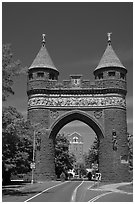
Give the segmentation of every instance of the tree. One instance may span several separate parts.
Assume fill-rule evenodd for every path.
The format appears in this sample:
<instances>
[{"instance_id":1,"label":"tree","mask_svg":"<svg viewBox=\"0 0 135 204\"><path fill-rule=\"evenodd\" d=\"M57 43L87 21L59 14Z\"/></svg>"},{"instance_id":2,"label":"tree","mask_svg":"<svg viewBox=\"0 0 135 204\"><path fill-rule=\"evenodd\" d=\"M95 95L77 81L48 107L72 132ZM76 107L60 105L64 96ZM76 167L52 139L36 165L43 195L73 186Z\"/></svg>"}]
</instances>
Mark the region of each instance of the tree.
<instances>
[{"instance_id":1,"label":"tree","mask_svg":"<svg viewBox=\"0 0 135 204\"><path fill-rule=\"evenodd\" d=\"M77 163L74 168L76 169L74 169L76 173L77 174L78 174L81 179L81 176L85 176L87 173L86 168L84 164L85 163Z\"/></svg>"},{"instance_id":2,"label":"tree","mask_svg":"<svg viewBox=\"0 0 135 204\"><path fill-rule=\"evenodd\" d=\"M98 138L95 138L95 139L92 146L89 150L89 152L84 154L84 158L85 164L87 167L91 167L92 163L98 163L98 152L99 142Z\"/></svg>"},{"instance_id":3,"label":"tree","mask_svg":"<svg viewBox=\"0 0 135 204\"><path fill-rule=\"evenodd\" d=\"M9 183L10 179L12 173L17 174L22 174L26 173L30 171L30 164L32 160L32 130L28 121L25 121L22 115L20 113L19 114L15 108L8 106L10 107L4 107L2 113L2 167L3 173L2 171L3 177L3 182L7 183L8 181Z\"/></svg>"},{"instance_id":4,"label":"tree","mask_svg":"<svg viewBox=\"0 0 135 204\"><path fill-rule=\"evenodd\" d=\"M127 134L128 143L129 153L129 165L131 172L133 169L133 135L128 133Z\"/></svg>"},{"instance_id":5,"label":"tree","mask_svg":"<svg viewBox=\"0 0 135 204\"><path fill-rule=\"evenodd\" d=\"M66 175L68 170L73 168L73 163L75 162L75 158L73 154L70 154L68 149L69 147L69 142L65 136L60 134L59 133L56 137L55 144L55 169L57 177L58 177L58 179L63 171Z\"/></svg>"},{"instance_id":6,"label":"tree","mask_svg":"<svg viewBox=\"0 0 135 204\"><path fill-rule=\"evenodd\" d=\"M14 94L14 92L12 88L13 82L13 77L17 76L21 73L26 73L26 68L22 67L20 61L18 60L15 61L13 58L13 54L11 49L11 45L9 44L4 44L2 48L2 100L5 101L7 100L7 98L10 94Z\"/></svg>"},{"instance_id":7,"label":"tree","mask_svg":"<svg viewBox=\"0 0 135 204\"><path fill-rule=\"evenodd\" d=\"M2 170L3 182L9 182L11 174L14 172L14 174L23 173L30 171L30 162L32 158L32 148L31 131L32 129L29 122L24 120L23 116L19 113L17 111L15 108L8 106L10 107L3 107L2 114ZM18 76L22 73L26 73L26 68L22 67L20 61L18 60L15 61L13 58L13 55L10 44L4 44L2 50L2 98L3 102L7 100L7 98L10 94L14 94L14 92L12 88L13 82L14 77Z\"/></svg>"}]
</instances>

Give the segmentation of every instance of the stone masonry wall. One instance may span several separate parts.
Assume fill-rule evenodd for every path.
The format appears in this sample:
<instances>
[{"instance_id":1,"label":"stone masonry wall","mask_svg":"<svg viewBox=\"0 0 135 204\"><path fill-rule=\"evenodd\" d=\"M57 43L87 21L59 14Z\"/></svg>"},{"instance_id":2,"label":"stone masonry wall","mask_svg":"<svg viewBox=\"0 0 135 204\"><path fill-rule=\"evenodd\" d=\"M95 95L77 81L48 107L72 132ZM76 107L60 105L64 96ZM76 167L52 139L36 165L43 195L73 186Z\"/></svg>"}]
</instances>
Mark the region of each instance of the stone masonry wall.
<instances>
[{"instance_id":1,"label":"stone masonry wall","mask_svg":"<svg viewBox=\"0 0 135 204\"><path fill-rule=\"evenodd\" d=\"M28 118L31 122L33 124L40 124L40 127L47 128L49 128L50 124L49 110L47 109L37 108L39 109L34 109L28 110Z\"/></svg>"},{"instance_id":2,"label":"stone masonry wall","mask_svg":"<svg viewBox=\"0 0 135 204\"><path fill-rule=\"evenodd\" d=\"M37 124L41 127L39 128L40 129L36 128L38 132L39 129L39 133L37 134L36 132L35 143L36 145L35 156L36 154L35 159L36 167L34 171L34 180L37 181L53 180L56 179L55 171L54 154L54 146L53 139L49 138L50 131L49 133L50 119L49 110L47 109L32 109L28 111L28 117L30 120L32 124Z\"/></svg>"},{"instance_id":3,"label":"stone masonry wall","mask_svg":"<svg viewBox=\"0 0 135 204\"><path fill-rule=\"evenodd\" d=\"M37 181L54 180L56 179L55 171L54 154L55 154L54 150L54 146L53 139L49 138L49 132L47 131L43 131L41 134L41 142L40 151L37 150L36 157L36 163L35 176L35 180Z\"/></svg>"},{"instance_id":4,"label":"stone masonry wall","mask_svg":"<svg viewBox=\"0 0 135 204\"><path fill-rule=\"evenodd\" d=\"M129 170L128 165L129 164L122 164L121 161L121 156L125 156L128 155L127 136L126 112L126 111L122 109L118 109L114 108L116 109L105 109L104 112L105 135L105 138L101 139L100 143L99 156L99 169L102 174L102 179L105 180L118 181L116 182L125 181L129 181L130 177L128 170ZM112 132L114 128L116 132L117 148L116 152L113 149L112 136Z\"/></svg>"}]
</instances>

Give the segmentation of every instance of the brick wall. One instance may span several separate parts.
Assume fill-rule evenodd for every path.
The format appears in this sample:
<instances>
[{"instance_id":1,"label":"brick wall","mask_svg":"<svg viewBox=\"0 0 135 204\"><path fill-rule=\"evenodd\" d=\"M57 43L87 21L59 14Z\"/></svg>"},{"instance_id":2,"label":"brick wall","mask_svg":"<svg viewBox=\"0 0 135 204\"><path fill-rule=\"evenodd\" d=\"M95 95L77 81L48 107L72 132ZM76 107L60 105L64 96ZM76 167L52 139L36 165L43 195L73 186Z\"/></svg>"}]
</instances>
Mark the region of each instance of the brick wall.
<instances>
[{"instance_id":1,"label":"brick wall","mask_svg":"<svg viewBox=\"0 0 135 204\"><path fill-rule=\"evenodd\" d=\"M102 175L103 180L111 180L119 182L120 181L129 181L129 171L128 164L121 164L121 162L120 157L128 154L127 138L126 134L127 132L126 115L126 111L122 109L105 109L104 112L105 133L105 138L101 139L100 143L99 156L99 168ZM113 128L114 128L116 132L117 142L117 151L113 151L112 134Z\"/></svg>"},{"instance_id":2,"label":"brick wall","mask_svg":"<svg viewBox=\"0 0 135 204\"><path fill-rule=\"evenodd\" d=\"M36 160L35 178L35 180L41 181L50 180L55 180L56 178L55 171L54 154L55 154L54 149L54 144L52 139L50 138L49 137L49 132L47 131L43 131L41 134L41 144L40 151L37 151Z\"/></svg>"},{"instance_id":3,"label":"brick wall","mask_svg":"<svg viewBox=\"0 0 135 204\"><path fill-rule=\"evenodd\" d=\"M34 109L28 110L28 119L32 122L30 123L35 124L39 123L40 125L41 126L45 128L49 128L50 124L50 121L49 110L47 109L38 108L37 110L36 108Z\"/></svg>"}]
</instances>

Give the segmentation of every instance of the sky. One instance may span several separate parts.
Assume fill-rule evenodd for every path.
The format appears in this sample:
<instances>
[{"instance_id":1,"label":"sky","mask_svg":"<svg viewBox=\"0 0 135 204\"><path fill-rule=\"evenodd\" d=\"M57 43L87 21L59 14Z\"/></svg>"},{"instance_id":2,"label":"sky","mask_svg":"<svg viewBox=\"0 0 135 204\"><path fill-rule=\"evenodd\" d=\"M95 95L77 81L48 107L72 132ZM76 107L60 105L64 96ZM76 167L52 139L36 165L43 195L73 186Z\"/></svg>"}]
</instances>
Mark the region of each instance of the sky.
<instances>
[{"instance_id":1,"label":"sky","mask_svg":"<svg viewBox=\"0 0 135 204\"><path fill-rule=\"evenodd\" d=\"M94 77L93 72L100 60L107 46L107 33L112 31L112 46L122 63L128 69L127 80L127 116L128 130L131 134L133 131L133 19L132 2L101 2L49 2L51 3L44 2L40 3L32 2L2 2L2 38L3 44L8 43L12 44L12 50L14 55L14 59L19 59L24 67L29 67L35 58L41 47L42 33L46 33L46 46L49 53L55 66L60 71L59 82L65 79L69 79L69 75L74 74L82 74L84 79L90 79L90 81L94 81ZM26 118L27 112L27 75L21 75L15 79L13 89L15 92L15 96L10 96L4 105L10 105L16 107ZM75 121L76 130L79 132L83 126L81 122L80 123ZM88 128L87 135L94 135L94 134L84 123L84 130ZM73 124L69 123L64 131L68 132L67 128L72 129ZM93 139L88 140L92 141Z\"/></svg>"}]
</instances>

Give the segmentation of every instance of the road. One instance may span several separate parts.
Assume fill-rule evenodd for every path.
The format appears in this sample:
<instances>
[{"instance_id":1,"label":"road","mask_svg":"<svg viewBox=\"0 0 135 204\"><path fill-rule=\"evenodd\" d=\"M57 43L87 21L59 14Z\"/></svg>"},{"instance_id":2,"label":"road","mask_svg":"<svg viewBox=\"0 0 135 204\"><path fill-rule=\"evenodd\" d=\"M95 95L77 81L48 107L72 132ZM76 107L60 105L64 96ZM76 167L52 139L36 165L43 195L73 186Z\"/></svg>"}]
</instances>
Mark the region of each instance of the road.
<instances>
[{"instance_id":1,"label":"road","mask_svg":"<svg viewBox=\"0 0 135 204\"><path fill-rule=\"evenodd\" d=\"M69 182L64 182L47 189L44 190L36 195L35 195L24 202L133 202L133 195L132 193L128 193L117 189L113 187L114 188L105 188L101 188L98 186L94 185L94 182L90 181L67 181Z\"/></svg>"},{"instance_id":2,"label":"road","mask_svg":"<svg viewBox=\"0 0 135 204\"><path fill-rule=\"evenodd\" d=\"M86 192L85 190L85 195L83 199L83 202L133 202L133 192L128 192L121 190L117 189L117 185L115 184L111 184L113 185L108 186L110 185L101 186L101 187L97 185L93 186L89 188L87 188ZM79 190L78 188L78 195L80 190L81 192L81 187Z\"/></svg>"},{"instance_id":3,"label":"road","mask_svg":"<svg viewBox=\"0 0 135 204\"><path fill-rule=\"evenodd\" d=\"M123 183L107 184L102 182L100 185L98 185L92 181L68 181L64 182L56 181L47 181L41 183L27 184L22 186L17 185L9 186L3 186L2 197L2 201L5 202L133 202L133 184L131 183Z\"/></svg>"},{"instance_id":4,"label":"road","mask_svg":"<svg viewBox=\"0 0 135 204\"><path fill-rule=\"evenodd\" d=\"M68 181L70 182L65 182L61 184L56 186L57 187L52 187L47 190L47 189L44 191L38 194L27 200L25 201L30 202L69 202L71 201L74 190L83 182L79 181L74 182Z\"/></svg>"}]
</instances>

